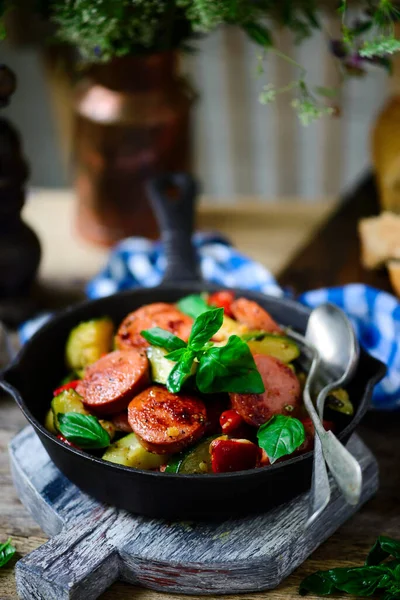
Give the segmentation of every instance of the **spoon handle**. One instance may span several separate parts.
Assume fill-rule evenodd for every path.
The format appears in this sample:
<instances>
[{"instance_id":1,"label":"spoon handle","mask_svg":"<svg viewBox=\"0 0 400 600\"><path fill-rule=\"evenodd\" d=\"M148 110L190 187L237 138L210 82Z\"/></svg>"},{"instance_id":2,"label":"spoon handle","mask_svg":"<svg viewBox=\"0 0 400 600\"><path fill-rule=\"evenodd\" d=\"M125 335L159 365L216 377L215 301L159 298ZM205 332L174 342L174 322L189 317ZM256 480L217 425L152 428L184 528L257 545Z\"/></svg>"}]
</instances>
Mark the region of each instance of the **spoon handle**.
<instances>
[{"instance_id":1,"label":"spoon handle","mask_svg":"<svg viewBox=\"0 0 400 600\"><path fill-rule=\"evenodd\" d=\"M357 505L360 499L362 488L362 471L359 463L335 436L330 430L322 436L322 447L324 456L333 477L348 503L353 506Z\"/></svg>"},{"instance_id":2,"label":"spoon handle","mask_svg":"<svg viewBox=\"0 0 400 600\"><path fill-rule=\"evenodd\" d=\"M307 527L311 526L314 522L326 508L330 500L331 495L330 484L321 442L319 435L315 435L314 445L313 466L312 482L311 484L309 506L308 519L306 525Z\"/></svg>"}]
</instances>

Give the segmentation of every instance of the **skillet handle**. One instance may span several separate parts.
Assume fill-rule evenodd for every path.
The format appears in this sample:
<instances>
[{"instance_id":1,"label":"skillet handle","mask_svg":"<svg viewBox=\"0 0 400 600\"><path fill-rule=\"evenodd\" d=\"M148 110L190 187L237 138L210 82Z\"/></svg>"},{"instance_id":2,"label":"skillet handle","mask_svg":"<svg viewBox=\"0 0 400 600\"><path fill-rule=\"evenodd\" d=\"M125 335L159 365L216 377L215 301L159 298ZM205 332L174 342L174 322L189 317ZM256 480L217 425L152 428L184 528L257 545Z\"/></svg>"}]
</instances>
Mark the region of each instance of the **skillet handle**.
<instances>
[{"instance_id":1,"label":"skillet handle","mask_svg":"<svg viewBox=\"0 0 400 600\"><path fill-rule=\"evenodd\" d=\"M161 233L161 238L164 245L167 264L162 283L199 282L201 278L195 250L192 244L191 238L194 226L194 211L198 187L196 181L187 173L172 173L159 175L151 179L148 185L149 196ZM172 188L178 191L178 196L172 197L168 192Z\"/></svg>"}]
</instances>

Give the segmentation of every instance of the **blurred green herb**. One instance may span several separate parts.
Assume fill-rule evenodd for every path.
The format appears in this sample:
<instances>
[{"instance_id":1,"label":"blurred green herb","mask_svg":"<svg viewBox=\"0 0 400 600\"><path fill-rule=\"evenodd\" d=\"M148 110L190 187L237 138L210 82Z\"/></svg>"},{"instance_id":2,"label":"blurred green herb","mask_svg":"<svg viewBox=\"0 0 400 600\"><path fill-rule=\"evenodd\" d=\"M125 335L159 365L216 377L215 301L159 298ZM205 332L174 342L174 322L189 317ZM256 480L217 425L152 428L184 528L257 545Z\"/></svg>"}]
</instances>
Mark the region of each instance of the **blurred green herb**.
<instances>
[{"instance_id":1,"label":"blurred green herb","mask_svg":"<svg viewBox=\"0 0 400 600\"><path fill-rule=\"evenodd\" d=\"M0 568L6 565L12 558L15 554L16 552L16 548L12 545L11 541L11 537L4 543L0 544Z\"/></svg>"},{"instance_id":2,"label":"blurred green herb","mask_svg":"<svg viewBox=\"0 0 400 600\"><path fill-rule=\"evenodd\" d=\"M88 61L108 61L115 57L146 54L177 49L189 50L193 48L193 39L211 32L221 25L233 25L241 28L262 51L258 58L257 70L259 77L268 78L263 63L267 55L272 51L298 69L297 76L279 89L269 80L263 82L259 96L261 104L269 104L282 94L291 94L291 103L302 124L307 125L322 117L337 112L331 101L331 97L318 86L312 86L307 79L306 69L288 56L278 51L273 34L276 26L292 31L296 44L311 36L316 29L325 29L319 18L319 8L325 3L315 0L95 0L0 0L0 40L5 34L5 15L12 8L31 8L56 25L56 33L59 39L78 48L81 56ZM400 43L394 35L394 23L400 19L400 11L391 0L361 0L349 9L350 0L338 0L338 11L341 17L341 34L338 39L330 39L327 31L330 49L336 59L342 82L350 75L361 76L370 64L381 66L390 71L390 56L400 49Z\"/></svg>"},{"instance_id":3,"label":"blurred green herb","mask_svg":"<svg viewBox=\"0 0 400 600\"><path fill-rule=\"evenodd\" d=\"M376 593L382 593L382 600L395 600L400 598L400 541L384 536L380 536L369 553L364 565L359 567L344 567L317 572L305 578L300 585L299 592L302 596L310 592L322 596L344 592L356 596L370 596ZM391 557L396 560L386 560Z\"/></svg>"}]
</instances>

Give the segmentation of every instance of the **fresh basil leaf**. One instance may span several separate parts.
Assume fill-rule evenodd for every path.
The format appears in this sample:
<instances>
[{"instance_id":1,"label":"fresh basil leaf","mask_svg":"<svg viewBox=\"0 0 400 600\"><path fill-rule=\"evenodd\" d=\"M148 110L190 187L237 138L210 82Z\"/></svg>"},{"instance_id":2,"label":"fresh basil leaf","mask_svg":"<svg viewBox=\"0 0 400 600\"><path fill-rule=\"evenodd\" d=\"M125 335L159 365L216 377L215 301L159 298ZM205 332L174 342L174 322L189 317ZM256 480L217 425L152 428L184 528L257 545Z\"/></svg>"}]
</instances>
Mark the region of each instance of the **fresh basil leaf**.
<instances>
[{"instance_id":1,"label":"fresh basil leaf","mask_svg":"<svg viewBox=\"0 0 400 600\"><path fill-rule=\"evenodd\" d=\"M184 348L188 345L182 339L168 331L163 329L159 327L155 327L145 330L141 331L141 335L152 345L162 347L170 352L182 348Z\"/></svg>"},{"instance_id":2,"label":"fresh basil leaf","mask_svg":"<svg viewBox=\"0 0 400 600\"><path fill-rule=\"evenodd\" d=\"M307 592L311 592L317 595L328 595L340 591L359 596L370 596L378 589L391 589L395 581L390 565L347 568L339 568L326 571L319 571L304 579L300 584L299 593L304 596Z\"/></svg>"},{"instance_id":3,"label":"fresh basil leaf","mask_svg":"<svg viewBox=\"0 0 400 600\"><path fill-rule=\"evenodd\" d=\"M196 356L196 353L189 349L187 349L182 357L179 362L176 363L170 373L167 380L166 386L168 390L173 393L178 393L181 389L183 384L187 378L191 375L193 363Z\"/></svg>"},{"instance_id":4,"label":"fresh basil leaf","mask_svg":"<svg viewBox=\"0 0 400 600\"><path fill-rule=\"evenodd\" d=\"M199 358L199 365L196 378L196 383L199 390L203 393L236 392L237 393L253 393L257 394L265 391L264 385L252 355L247 344L235 335L230 337L226 345L221 347L214 346L205 351Z\"/></svg>"},{"instance_id":5,"label":"fresh basil leaf","mask_svg":"<svg viewBox=\"0 0 400 600\"><path fill-rule=\"evenodd\" d=\"M209 310L209 306L206 301L205 296L197 294L193 294L185 297L181 299L177 302L177 306L180 311L195 319L201 314Z\"/></svg>"},{"instance_id":6,"label":"fresh basil leaf","mask_svg":"<svg viewBox=\"0 0 400 600\"><path fill-rule=\"evenodd\" d=\"M187 350L187 348L179 348L181 349L174 350L171 352L165 355L165 358L172 361L177 362L181 359Z\"/></svg>"},{"instance_id":7,"label":"fresh basil leaf","mask_svg":"<svg viewBox=\"0 0 400 600\"><path fill-rule=\"evenodd\" d=\"M272 463L284 456L292 454L296 449L304 443L305 439L305 432L303 424L297 419L292 417L281 415L275 415L266 423L260 426L257 433L258 442L260 447L264 449Z\"/></svg>"},{"instance_id":8,"label":"fresh basil leaf","mask_svg":"<svg viewBox=\"0 0 400 600\"><path fill-rule=\"evenodd\" d=\"M1 544L0 545L0 568L6 565L12 558L15 554L16 552L16 548L12 545L10 537L5 543Z\"/></svg>"},{"instance_id":9,"label":"fresh basil leaf","mask_svg":"<svg viewBox=\"0 0 400 600\"><path fill-rule=\"evenodd\" d=\"M392 556L395 558L400 559L400 541L384 536L380 536L375 543L369 553L366 560L365 565L377 565L381 563L390 556Z\"/></svg>"},{"instance_id":10,"label":"fresh basil leaf","mask_svg":"<svg viewBox=\"0 0 400 600\"><path fill-rule=\"evenodd\" d=\"M59 431L64 437L81 448L88 449L104 448L110 446L110 436L100 424L97 418L91 415L87 415L70 412L65 414L58 413Z\"/></svg>"},{"instance_id":11,"label":"fresh basil leaf","mask_svg":"<svg viewBox=\"0 0 400 600\"><path fill-rule=\"evenodd\" d=\"M224 308L216 308L208 310L197 317L192 327L191 333L189 338L188 345L192 350L197 351L202 350L203 347L221 327L223 322L224 312Z\"/></svg>"}]
</instances>

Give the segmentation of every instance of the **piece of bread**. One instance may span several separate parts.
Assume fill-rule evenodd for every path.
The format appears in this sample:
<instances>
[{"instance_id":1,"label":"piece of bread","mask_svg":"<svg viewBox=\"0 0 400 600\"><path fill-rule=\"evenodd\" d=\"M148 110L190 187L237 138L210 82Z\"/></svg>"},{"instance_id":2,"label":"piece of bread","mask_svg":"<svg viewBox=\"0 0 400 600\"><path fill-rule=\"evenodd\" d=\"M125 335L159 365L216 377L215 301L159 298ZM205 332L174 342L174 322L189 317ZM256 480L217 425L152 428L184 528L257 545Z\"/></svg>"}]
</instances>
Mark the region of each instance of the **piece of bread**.
<instances>
[{"instance_id":1,"label":"piece of bread","mask_svg":"<svg viewBox=\"0 0 400 600\"><path fill-rule=\"evenodd\" d=\"M361 258L363 266L368 269L378 268L382 266L391 259L400 259L400 215L389 212L383 212L380 216L361 219L358 225L358 229L361 240Z\"/></svg>"},{"instance_id":2,"label":"piece of bread","mask_svg":"<svg viewBox=\"0 0 400 600\"><path fill-rule=\"evenodd\" d=\"M388 271L391 284L397 296L400 297L400 260L391 260L386 263Z\"/></svg>"}]
</instances>

